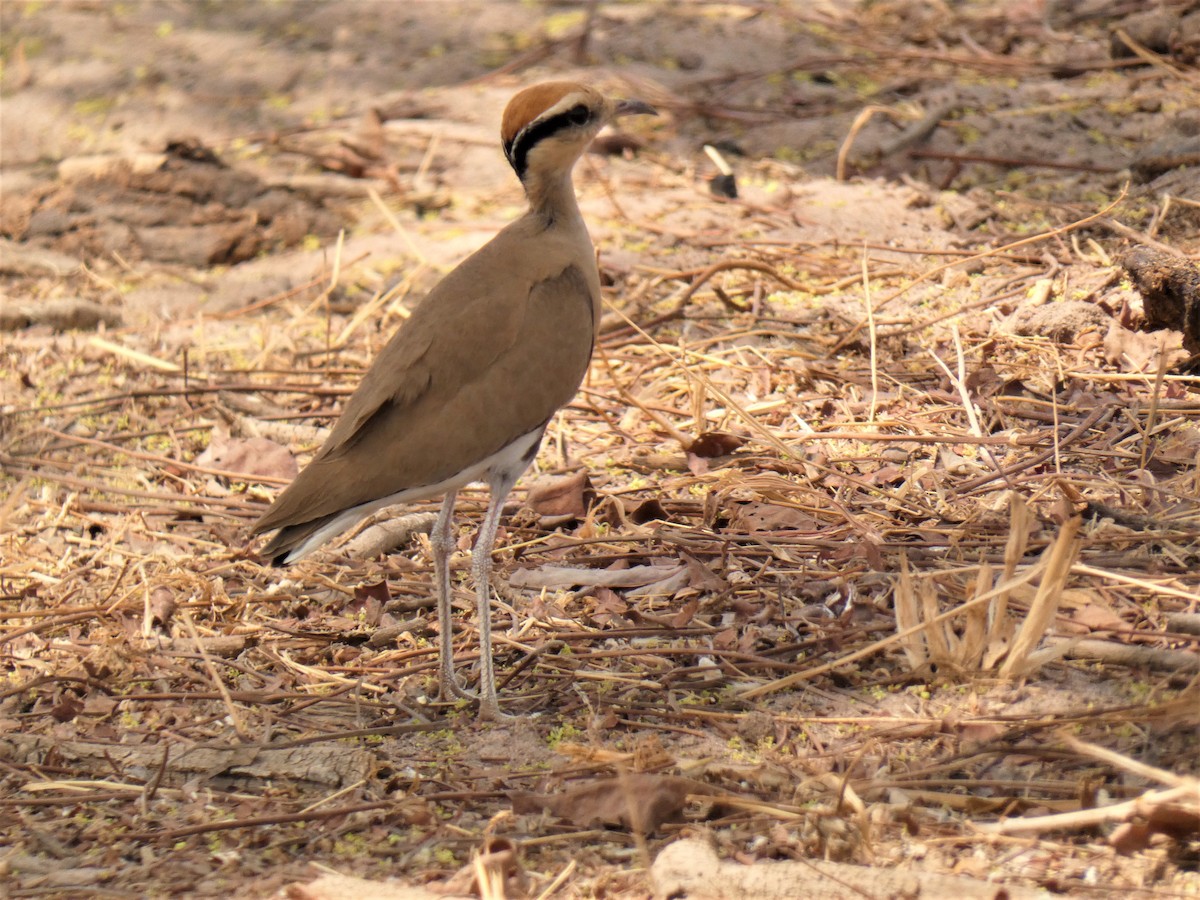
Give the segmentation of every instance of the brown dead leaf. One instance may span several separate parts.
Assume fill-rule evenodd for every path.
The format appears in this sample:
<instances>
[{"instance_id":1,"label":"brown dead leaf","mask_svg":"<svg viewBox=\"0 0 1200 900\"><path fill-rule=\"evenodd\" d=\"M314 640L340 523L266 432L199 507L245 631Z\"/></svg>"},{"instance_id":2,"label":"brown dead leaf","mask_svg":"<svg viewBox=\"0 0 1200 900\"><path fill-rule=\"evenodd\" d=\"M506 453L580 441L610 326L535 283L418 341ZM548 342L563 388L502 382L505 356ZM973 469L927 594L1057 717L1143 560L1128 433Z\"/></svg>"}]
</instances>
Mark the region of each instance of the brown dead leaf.
<instances>
[{"instance_id":1,"label":"brown dead leaf","mask_svg":"<svg viewBox=\"0 0 1200 900\"><path fill-rule=\"evenodd\" d=\"M687 466L690 473L694 476L699 477L705 474L709 471L709 464L707 459L688 452L687 457Z\"/></svg>"},{"instance_id":2,"label":"brown dead leaf","mask_svg":"<svg viewBox=\"0 0 1200 900\"><path fill-rule=\"evenodd\" d=\"M1125 372L1152 372L1157 369L1160 354L1166 352L1169 356L1168 364L1185 355L1181 349L1181 335L1177 332L1136 332L1115 323L1109 327L1103 342L1104 353L1107 361Z\"/></svg>"},{"instance_id":3,"label":"brown dead leaf","mask_svg":"<svg viewBox=\"0 0 1200 900\"><path fill-rule=\"evenodd\" d=\"M910 471L907 467L892 465L885 465L865 475L863 479L874 485L888 485L895 484L905 479Z\"/></svg>"},{"instance_id":4,"label":"brown dead leaf","mask_svg":"<svg viewBox=\"0 0 1200 900\"><path fill-rule=\"evenodd\" d=\"M68 694L59 697L50 710L50 716L59 723L71 721L83 711L85 705L77 697Z\"/></svg>"},{"instance_id":5,"label":"brown dead leaf","mask_svg":"<svg viewBox=\"0 0 1200 900\"><path fill-rule=\"evenodd\" d=\"M148 602L148 612L151 623L156 624L165 631L169 631L169 627L177 607L174 591L164 586L160 586L152 589Z\"/></svg>"},{"instance_id":6,"label":"brown dead leaf","mask_svg":"<svg viewBox=\"0 0 1200 900\"><path fill-rule=\"evenodd\" d=\"M669 597L673 596L686 586L690 577L686 567L681 566L673 571L669 570L664 577L650 584L632 589L626 594L630 598L648 596Z\"/></svg>"},{"instance_id":7,"label":"brown dead leaf","mask_svg":"<svg viewBox=\"0 0 1200 900\"><path fill-rule=\"evenodd\" d=\"M597 625L601 627L609 625L623 626L629 624L629 605L624 598L611 589L604 587L597 587L592 596L594 607L591 613L591 620Z\"/></svg>"},{"instance_id":8,"label":"brown dead leaf","mask_svg":"<svg viewBox=\"0 0 1200 900\"><path fill-rule=\"evenodd\" d=\"M597 613L602 613L612 615L624 615L628 613L628 603L617 593L606 587L598 587L593 596Z\"/></svg>"},{"instance_id":9,"label":"brown dead leaf","mask_svg":"<svg viewBox=\"0 0 1200 900\"><path fill-rule=\"evenodd\" d=\"M1089 604L1075 611L1071 618L1071 622L1084 627L1087 631L1099 631L1120 630L1126 627L1125 621L1110 609L1093 604Z\"/></svg>"},{"instance_id":10,"label":"brown dead leaf","mask_svg":"<svg viewBox=\"0 0 1200 900\"><path fill-rule=\"evenodd\" d=\"M1168 462L1180 465L1195 466L1200 463L1200 429L1192 427L1186 427L1171 431L1166 435L1155 451L1156 458Z\"/></svg>"},{"instance_id":11,"label":"brown dead leaf","mask_svg":"<svg viewBox=\"0 0 1200 900\"><path fill-rule=\"evenodd\" d=\"M559 517L584 518L590 505L595 501L596 495L586 471L580 471L564 476L540 479L529 488L525 504L541 517Z\"/></svg>"},{"instance_id":12,"label":"brown dead leaf","mask_svg":"<svg viewBox=\"0 0 1200 900\"><path fill-rule=\"evenodd\" d=\"M687 449L689 453L702 458L712 458L729 455L738 449L746 443L745 439L735 435L719 432L704 432L688 445Z\"/></svg>"},{"instance_id":13,"label":"brown dead leaf","mask_svg":"<svg viewBox=\"0 0 1200 900\"><path fill-rule=\"evenodd\" d=\"M728 582L710 569L696 558L686 553L681 554L689 575L688 586L698 590L716 593L728 590L729 586Z\"/></svg>"},{"instance_id":14,"label":"brown dead leaf","mask_svg":"<svg viewBox=\"0 0 1200 900\"><path fill-rule=\"evenodd\" d=\"M234 438L219 430L215 430L208 448L194 459L194 465L245 476L249 478L266 477L287 480L294 478L298 472L298 465L294 456L283 446L267 438L258 437L246 439Z\"/></svg>"},{"instance_id":15,"label":"brown dead leaf","mask_svg":"<svg viewBox=\"0 0 1200 900\"><path fill-rule=\"evenodd\" d=\"M629 515L630 520L635 524L642 525L654 520L665 521L671 521L669 514L662 505L659 499L655 497L644 501L636 507Z\"/></svg>"},{"instance_id":16,"label":"brown dead leaf","mask_svg":"<svg viewBox=\"0 0 1200 900\"><path fill-rule=\"evenodd\" d=\"M551 794L518 791L509 793L515 814L546 812L582 827L590 827L595 824L621 828L643 834L653 832L664 823L682 821L682 814L689 795L714 796L719 792L704 783L678 776L635 774L601 780L563 792Z\"/></svg>"},{"instance_id":17,"label":"brown dead leaf","mask_svg":"<svg viewBox=\"0 0 1200 900\"><path fill-rule=\"evenodd\" d=\"M814 531L819 529L815 519L806 513L792 507L755 501L751 501L737 505L730 521L731 530L747 533L788 530Z\"/></svg>"},{"instance_id":18,"label":"brown dead leaf","mask_svg":"<svg viewBox=\"0 0 1200 900\"><path fill-rule=\"evenodd\" d=\"M942 730L946 733L955 734L968 746L982 745L1000 738L1007 729L1002 724L987 722L976 722L952 723L944 722Z\"/></svg>"},{"instance_id":19,"label":"brown dead leaf","mask_svg":"<svg viewBox=\"0 0 1200 900\"><path fill-rule=\"evenodd\" d=\"M669 620L670 626L674 629L682 629L689 625L694 617L699 607L699 603L698 598L693 597L673 616Z\"/></svg>"},{"instance_id":20,"label":"brown dead leaf","mask_svg":"<svg viewBox=\"0 0 1200 900\"><path fill-rule=\"evenodd\" d=\"M1179 841L1193 840L1200 831L1200 809L1195 804L1175 803L1164 803L1150 806L1141 810L1143 817L1118 826L1109 838L1109 842L1119 853L1126 854L1147 849L1155 835L1164 835Z\"/></svg>"},{"instance_id":21,"label":"brown dead leaf","mask_svg":"<svg viewBox=\"0 0 1200 900\"><path fill-rule=\"evenodd\" d=\"M391 600L390 590L385 579L373 584L360 584L354 588L353 600L345 608L346 612L356 613L364 624L373 627L378 625L384 608Z\"/></svg>"}]
</instances>

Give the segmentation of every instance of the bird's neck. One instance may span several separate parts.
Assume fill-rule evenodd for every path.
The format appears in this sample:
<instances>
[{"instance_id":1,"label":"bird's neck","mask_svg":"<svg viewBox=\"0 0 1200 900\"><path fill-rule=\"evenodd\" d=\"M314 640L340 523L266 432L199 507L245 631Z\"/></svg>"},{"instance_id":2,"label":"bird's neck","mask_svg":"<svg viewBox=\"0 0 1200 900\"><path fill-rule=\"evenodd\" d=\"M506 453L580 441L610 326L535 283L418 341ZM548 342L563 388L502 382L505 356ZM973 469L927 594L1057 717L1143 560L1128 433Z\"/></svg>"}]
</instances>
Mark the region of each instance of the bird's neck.
<instances>
[{"instance_id":1,"label":"bird's neck","mask_svg":"<svg viewBox=\"0 0 1200 900\"><path fill-rule=\"evenodd\" d=\"M571 224L583 221L578 207L570 169L543 176L531 172L527 177L524 186L530 208L530 213L545 222L547 226Z\"/></svg>"}]
</instances>

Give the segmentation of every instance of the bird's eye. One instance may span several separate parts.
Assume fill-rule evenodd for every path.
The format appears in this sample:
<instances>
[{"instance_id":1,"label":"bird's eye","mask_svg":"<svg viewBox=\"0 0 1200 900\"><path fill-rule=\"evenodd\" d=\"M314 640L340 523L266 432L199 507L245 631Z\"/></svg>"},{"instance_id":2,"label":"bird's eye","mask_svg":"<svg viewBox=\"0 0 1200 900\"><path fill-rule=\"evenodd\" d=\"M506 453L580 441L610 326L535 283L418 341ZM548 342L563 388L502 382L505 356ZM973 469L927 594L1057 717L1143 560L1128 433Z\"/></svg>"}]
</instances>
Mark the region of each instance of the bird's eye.
<instances>
[{"instance_id":1,"label":"bird's eye","mask_svg":"<svg viewBox=\"0 0 1200 900\"><path fill-rule=\"evenodd\" d=\"M581 125L585 124L589 121L591 114L589 108L583 104L578 104L569 110L566 114L567 120L574 125Z\"/></svg>"}]
</instances>

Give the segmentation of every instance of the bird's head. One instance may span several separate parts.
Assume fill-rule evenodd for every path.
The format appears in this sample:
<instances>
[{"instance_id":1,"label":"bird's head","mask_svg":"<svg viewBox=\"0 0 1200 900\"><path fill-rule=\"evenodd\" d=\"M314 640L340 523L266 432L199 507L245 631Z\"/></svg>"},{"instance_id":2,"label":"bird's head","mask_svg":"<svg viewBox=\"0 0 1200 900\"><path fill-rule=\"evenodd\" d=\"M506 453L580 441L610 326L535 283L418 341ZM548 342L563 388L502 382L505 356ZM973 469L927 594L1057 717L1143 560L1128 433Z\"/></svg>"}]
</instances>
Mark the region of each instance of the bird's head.
<instances>
[{"instance_id":1,"label":"bird's head","mask_svg":"<svg viewBox=\"0 0 1200 900\"><path fill-rule=\"evenodd\" d=\"M656 114L654 109L642 101L609 99L591 87L575 82L558 81L543 83L527 88L515 95L506 107L502 122L502 138L505 155L520 179L525 184L531 174L543 179L558 173L567 173L602 127L619 116L637 114Z\"/></svg>"}]
</instances>

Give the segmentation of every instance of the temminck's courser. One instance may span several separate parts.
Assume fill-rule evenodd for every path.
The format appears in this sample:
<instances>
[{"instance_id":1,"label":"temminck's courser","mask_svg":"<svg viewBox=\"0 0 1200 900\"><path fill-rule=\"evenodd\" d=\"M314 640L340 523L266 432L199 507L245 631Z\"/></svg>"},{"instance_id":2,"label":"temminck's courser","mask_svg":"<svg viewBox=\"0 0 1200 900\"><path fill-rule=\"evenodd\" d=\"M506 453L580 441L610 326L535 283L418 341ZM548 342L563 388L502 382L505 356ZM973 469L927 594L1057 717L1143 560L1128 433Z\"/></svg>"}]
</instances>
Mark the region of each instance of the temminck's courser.
<instances>
[{"instance_id":1,"label":"temminck's courser","mask_svg":"<svg viewBox=\"0 0 1200 900\"><path fill-rule=\"evenodd\" d=\"M454 678L449 558L455 546L452 523L456 492L468 482L487 481L491 498L475 546L471 569L477 592L481 660L480 717L500 720L491 647L489 578L492 552L504 500L534 457L550 417L574 396L588 368L599 321L601 296L594 249L577 204L571 176L574 165L601 128L618 116L655 112L641 101L612 101L587 85L552 81L522 90L507 104L502 123L503 149L526 192L530 209L452 271L429 293L373 362L318 454L253 526L254 533L279 530L263 550L277 564L293 563L374 511L391 504L446 494L431 539L440 630L439 677L441 697L474 698Z\"/></svg>"}]
</instances>

